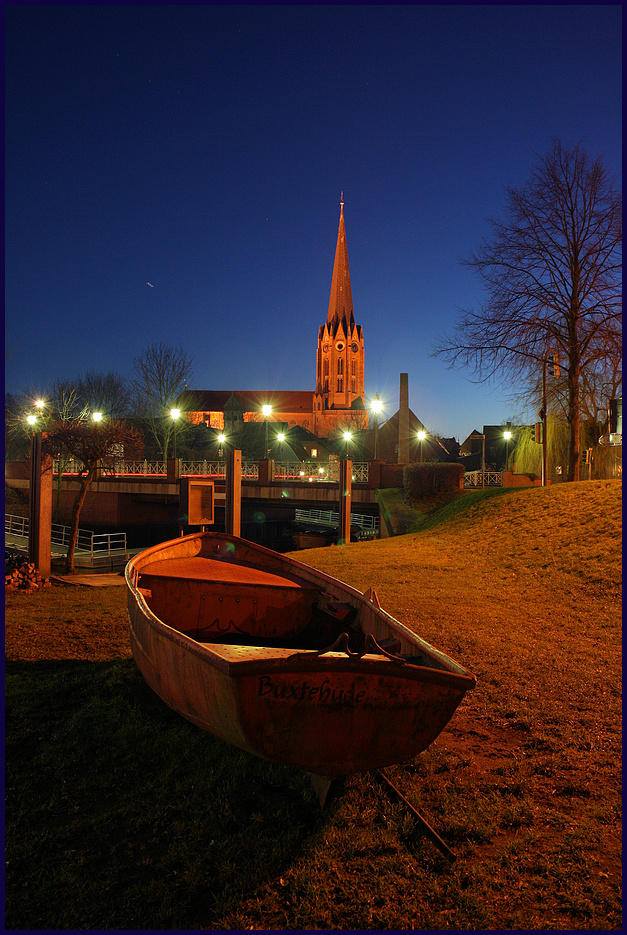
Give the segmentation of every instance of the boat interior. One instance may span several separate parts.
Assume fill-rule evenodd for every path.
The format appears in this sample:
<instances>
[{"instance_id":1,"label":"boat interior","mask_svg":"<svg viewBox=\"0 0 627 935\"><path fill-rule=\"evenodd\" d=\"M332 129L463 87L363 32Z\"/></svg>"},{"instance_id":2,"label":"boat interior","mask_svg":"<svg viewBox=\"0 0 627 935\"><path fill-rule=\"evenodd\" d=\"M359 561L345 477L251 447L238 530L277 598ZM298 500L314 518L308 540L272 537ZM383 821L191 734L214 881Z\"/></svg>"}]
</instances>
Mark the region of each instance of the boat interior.
<instances>
[{"instance_id":1,"label":"boat interior","mask_svg":"<svg viewBox=\"0 0 627 935\"><path fill-rule=\"evenodd\" d=\"M245 563L217 561L200 556L156 561L140 567L136 585L151 611L160 621L201 643L227 644L324 651L339 643L353 655L368 651L368 635L362 627L362 617L368 610L368 604L349 603L336 599L320 586L292 575L265 570ZM398 656L417 665L440 666L433 660L422 655L418 646L398 637L390 628L377 634L377 646L387 655Z\"/></svg>"}]
</instances>

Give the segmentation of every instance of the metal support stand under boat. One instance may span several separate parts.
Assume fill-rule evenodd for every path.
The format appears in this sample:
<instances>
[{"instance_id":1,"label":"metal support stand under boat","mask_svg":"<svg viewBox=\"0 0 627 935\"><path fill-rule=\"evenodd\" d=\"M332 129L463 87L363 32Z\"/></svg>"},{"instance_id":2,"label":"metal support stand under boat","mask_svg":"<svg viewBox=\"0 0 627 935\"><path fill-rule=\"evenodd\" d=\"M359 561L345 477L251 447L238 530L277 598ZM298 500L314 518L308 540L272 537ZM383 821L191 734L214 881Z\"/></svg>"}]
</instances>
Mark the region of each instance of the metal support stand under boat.
<instances>
[{"instance_id":1,"label":"metal support stand under boat","mask_svg":"<svg viewBox=\"0 0 627 935\"><path fill-rule=\"evenodd\" d=\"M332 779L316 774L305 772L309 779L318 799L321 809L324 809L325 805L330 804L331 800L337 796L342 791L345 780L343 776Z\"/></svg>"},{"instance_id":2,"label":"metal support stand under boat","mask_svg":"<svg viewBox=\"0 0 627 935\"><path fill-rule=\"evenodd\" d=\"M379 769L376 773L376 778L382 782L387 791L392 791L410 810L419 821L420 825L427 836L436 846L449 860L453 861L457 858L455 854L431 826L427 822L424 818L395 786L390 781Z\"/></svg>"}]
</instances>

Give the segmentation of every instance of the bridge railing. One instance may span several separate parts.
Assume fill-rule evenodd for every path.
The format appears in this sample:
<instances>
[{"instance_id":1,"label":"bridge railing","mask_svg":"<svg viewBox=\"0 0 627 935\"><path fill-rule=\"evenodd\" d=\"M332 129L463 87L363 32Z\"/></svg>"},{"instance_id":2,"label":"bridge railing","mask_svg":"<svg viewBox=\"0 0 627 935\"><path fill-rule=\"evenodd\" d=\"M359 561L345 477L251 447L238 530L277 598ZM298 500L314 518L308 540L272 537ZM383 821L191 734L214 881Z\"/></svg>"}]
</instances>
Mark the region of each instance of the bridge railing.
<instances>
[{"instance_id":1,"label":"bridge railing","mask_svg":"<svg viewBox=\"0 0 627 935\"><path fill-rule=\"evenodd\" d=\"M502 472L492 471L473 471L464 473L464 488L502 487Z\"/></svg>"},{"instance_id":2,"label":"bridge railing","mask_svg":"<svg viewBox=\"0 0 627 935\"><path fill-rule=\"evenodd\" d=\"M280 462L275 462L274 479L285 481L300 481L305 480L337 483L339 479L339 462L335 461L323 462ZM103 476L167 476L167 462L141 460L139 461L121 461L112 468L103 468ZM200 476L222 478L226 476L226 461L205 460L181 460L181 476ZM359 483L368 482L368 462L352 462L352 480ZM259 477L259 468L258 461L242 461L242 477L252 479ZM62 474L71 476L79 474L83 467L79 461L62 461ZM53 463L53 473L58 475L59 462L56 458Z\"/></svg>"}]
</instances>

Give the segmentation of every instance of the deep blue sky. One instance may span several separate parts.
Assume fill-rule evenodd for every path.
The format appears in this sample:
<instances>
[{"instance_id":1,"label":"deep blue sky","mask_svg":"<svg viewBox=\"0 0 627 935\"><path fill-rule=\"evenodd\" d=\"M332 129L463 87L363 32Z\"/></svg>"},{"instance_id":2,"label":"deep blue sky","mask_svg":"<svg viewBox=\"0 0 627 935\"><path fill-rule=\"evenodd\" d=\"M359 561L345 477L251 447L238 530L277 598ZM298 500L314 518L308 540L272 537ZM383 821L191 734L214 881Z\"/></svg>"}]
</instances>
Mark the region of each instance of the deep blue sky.
<instances>
[{"instance_id":1,"label":"deep blue sky","mask_svg":"<svg viewBox=\"0 0 627 935\"><path fill-rule=\"evenodd\" d=\"M189 387L201 389L314 389L317 330L326 318L342 190L356 321L365 329L367 398L378 391L390 416L398 407L399 373L409 373L410 407L431 431L463 440L473 428L518 416L501 391L476 385L429 354L439 333L482 298L479 281L458 260L470 254L486 231L485 218L503 214L506 186L522 184L555 136L565 144L581 141L592 156L602 155L621 185L621 6L9 6L6 23L6 387L13 392L43 387L90 368L130 375L133 358L154 340L182 346L196 360Z\"/></svg>"}]
</instances>

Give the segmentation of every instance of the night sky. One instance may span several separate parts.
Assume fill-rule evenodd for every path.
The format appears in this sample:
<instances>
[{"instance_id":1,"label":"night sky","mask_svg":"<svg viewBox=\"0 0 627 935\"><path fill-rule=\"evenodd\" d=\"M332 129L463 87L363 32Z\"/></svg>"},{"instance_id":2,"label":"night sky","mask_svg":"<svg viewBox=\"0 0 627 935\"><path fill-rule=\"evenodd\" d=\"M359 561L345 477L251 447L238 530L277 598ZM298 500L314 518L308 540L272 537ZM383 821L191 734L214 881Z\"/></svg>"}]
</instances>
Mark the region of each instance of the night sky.
<instances>
[{"instance_id":1,"label":"night sky","mask_svg":"<svg viewBox=\"0 0 627 935\"><path fill-rule=\"evenodd\" d=\"M460 265L487 232L485 218L503 216L506 186L522 184L556 136L566 146L580 141L593 158L600 154L621 186L621 6L21 6L6 7L6 389L42 391L58 377L72 377L90 368L130 375L133 359L153 341L182 346L195 360L190 389L314 390L317 331L326 318L342 190L355 317L365 332L367 400L377 391L389 416L398 409L399 373L409 373L410 407L430 431L464 440L474 427L533 416L515 410L504 391L470 383L471 373L453 371L429 355L440 332L483 298L477 275Z\"/></svg>"}]
</instances>

